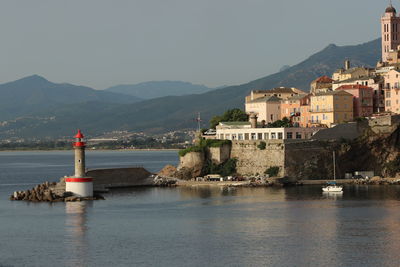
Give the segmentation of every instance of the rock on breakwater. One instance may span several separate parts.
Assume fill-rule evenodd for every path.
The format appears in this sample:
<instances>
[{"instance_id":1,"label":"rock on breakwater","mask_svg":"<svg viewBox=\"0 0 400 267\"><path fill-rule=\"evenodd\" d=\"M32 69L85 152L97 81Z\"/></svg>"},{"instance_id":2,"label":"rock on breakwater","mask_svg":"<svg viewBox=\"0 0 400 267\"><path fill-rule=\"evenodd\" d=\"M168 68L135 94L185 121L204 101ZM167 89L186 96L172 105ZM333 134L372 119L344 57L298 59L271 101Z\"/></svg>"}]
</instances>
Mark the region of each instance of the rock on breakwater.
<instances>
[{"instance_id":1,"label":"rock on breakwater","mask_svg":"<svg viewBox=\"0 0 400 267\"><path fill-rule=\"evenodd\" d=\"M35 202L70 202L75 201L96 200L100 200L105 198L100 195L96 195L96 194L92 197L84 197L74 196L72 192L65 191L65 181L64 184L64 189L60 188L62 185L62 181L59 183L52 182L54 183L45 182L36 186L29 190L21 191L16 191L10 196L10 200L26 201Z\"/></svg>"}]
</instances>

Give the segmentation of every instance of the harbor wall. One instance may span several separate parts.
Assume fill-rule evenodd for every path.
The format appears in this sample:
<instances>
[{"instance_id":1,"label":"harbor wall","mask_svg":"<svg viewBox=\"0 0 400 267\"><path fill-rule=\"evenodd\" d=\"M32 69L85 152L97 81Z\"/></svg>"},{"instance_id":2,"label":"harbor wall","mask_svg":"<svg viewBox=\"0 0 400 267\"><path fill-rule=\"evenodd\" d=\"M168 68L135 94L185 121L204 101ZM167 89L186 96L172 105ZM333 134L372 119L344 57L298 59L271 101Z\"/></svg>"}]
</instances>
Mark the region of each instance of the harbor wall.
<instances>
[{"instance_id":1,"label":"harbor wall","mask_svg":"<svg viewBox=\"0 0 400 267\"><path fill-rule=\"evenodd\" d=\"M141 167L136 167L132 168L120 168L102 169L98 169L88 170L86 173L87 176L94 178L93 182L95 190L99 188L125 187L136 186L145 186L153 184L153 178L150 177L151 173L145 169Z\"/></svg>"},{"instance_id":2,"label":"harbor wall","mask_svg":"<svg viewBox=\"0 0 400 267\"><path fill-rule=\"evenodd\" d=\"M263 175L268 168L276 166L280 168L279 172L279 176L284 176L285 160L285 155L284 144L283 140L272 140L266 143L265 149L257 148L261 141L253 141L233 141L231 151L231 158L237 158L236 168L238 173L245 176L257 175L258 174Z\"/></svg>"}]
</instances>

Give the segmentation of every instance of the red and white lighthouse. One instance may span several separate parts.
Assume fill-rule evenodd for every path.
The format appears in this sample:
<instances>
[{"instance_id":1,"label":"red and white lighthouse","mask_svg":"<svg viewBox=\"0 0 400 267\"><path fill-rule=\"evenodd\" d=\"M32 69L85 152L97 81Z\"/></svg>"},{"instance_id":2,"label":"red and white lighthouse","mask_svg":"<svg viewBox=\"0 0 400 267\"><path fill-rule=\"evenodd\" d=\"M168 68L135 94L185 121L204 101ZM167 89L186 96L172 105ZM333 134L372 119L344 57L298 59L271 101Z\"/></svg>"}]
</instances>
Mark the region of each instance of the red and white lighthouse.
<instances>
[{"instance_id":1,"label":"red and white lighthouse","mask_svg":"<svg viewBox=\"0 0 400 267\"><path fill-rule=\"evenodd\" d=\"M93 196L93 177L87 177L85 171L85 142L83 142L84 136L79 129L78 132L75 136L75 141L73 145L75 153L75 172L74 176L66 178L66 191L72 192L75 195L82 197L89 197Z\"/></svg>"}]
</instances>

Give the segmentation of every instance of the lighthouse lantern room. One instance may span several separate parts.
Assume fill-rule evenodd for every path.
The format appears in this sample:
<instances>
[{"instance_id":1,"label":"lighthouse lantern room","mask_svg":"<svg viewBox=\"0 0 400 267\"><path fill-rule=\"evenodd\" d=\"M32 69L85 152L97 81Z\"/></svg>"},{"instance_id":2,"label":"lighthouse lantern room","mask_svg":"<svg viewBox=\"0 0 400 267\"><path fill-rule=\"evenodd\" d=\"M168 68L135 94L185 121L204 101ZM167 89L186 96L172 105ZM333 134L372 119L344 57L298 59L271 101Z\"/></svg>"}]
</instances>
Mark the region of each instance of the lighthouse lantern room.
<instances>
[{"instance_id":1,"label":"lighthouse lantern room","mask_svg":"<svg viewBox=\"0 0 400 267\"><path fill-rule=\"evenodd\" d=\"M66 179L66 191L72 192L74 195L82 197L89 197L93 196L93 177L86 177L85 166L85 143L83 140L84 136L79 129L75 137L75 141L73 145L75 157L75 172L74 176L68 177Z\"/></svg>"}]
</instances>

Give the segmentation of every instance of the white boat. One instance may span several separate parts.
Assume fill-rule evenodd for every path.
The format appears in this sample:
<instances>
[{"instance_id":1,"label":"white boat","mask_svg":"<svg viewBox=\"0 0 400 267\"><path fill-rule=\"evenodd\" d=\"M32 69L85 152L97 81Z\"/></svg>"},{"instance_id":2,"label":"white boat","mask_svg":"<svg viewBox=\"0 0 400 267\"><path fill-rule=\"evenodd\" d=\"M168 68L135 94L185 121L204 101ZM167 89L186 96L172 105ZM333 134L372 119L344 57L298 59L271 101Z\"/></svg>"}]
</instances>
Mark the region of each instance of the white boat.
<instances>
[{"instance_id":1,"label":"white boat","mask_svg":"<svg viewBox=\"0 0 400 267\"><path fill-rule=\"evenodd\" d=\"M335 153L333 150L333 167L334 181L328 182L328 185L322 188L323 192L335 192L335 193L339 192L343 192L343 186L337 185L336 182L336 170L335 172L336 166L335 157Z\"/></svg>"}]
</instances>

